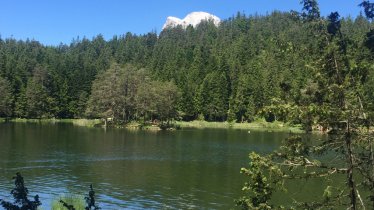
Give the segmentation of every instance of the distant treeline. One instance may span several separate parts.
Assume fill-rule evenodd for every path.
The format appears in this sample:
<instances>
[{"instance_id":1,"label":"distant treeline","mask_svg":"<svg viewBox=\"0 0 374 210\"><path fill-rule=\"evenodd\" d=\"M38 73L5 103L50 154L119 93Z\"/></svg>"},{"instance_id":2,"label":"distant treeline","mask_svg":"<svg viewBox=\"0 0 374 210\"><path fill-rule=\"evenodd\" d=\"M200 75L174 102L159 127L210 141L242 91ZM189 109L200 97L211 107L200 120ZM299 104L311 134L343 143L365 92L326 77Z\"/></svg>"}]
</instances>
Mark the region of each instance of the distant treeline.
<instances>
[{"instance_id":1,"label":"distant treeline","mask_svg":"<svg viewBox=\"0 0 374 210\"><path fill-rule=\"evenodd\" d=\"M319 84L311 80L315 75L322 59L326 59L333 49L320 48L321 38L305 19L295 12L274 12L266 16L238 14L224 21L217 27L211 22L205 21L195 27L190 26L185 29L178 27L165 29L159 35L155 32L139 35L128 33L106 41L101 34L90 40L86 38L73 40L70 45L45 46L34 40L19 41L11 38L0 40L0 117L41 118L57 118L110 117L119 120L156 119L165 120L178 117L184 120L204 119L210 121L250 121L259 116L274 119L299 123L299 117L288 114L290 109L312 103L318 104L324 94L319 94ZM372 113L374 109L374 82L373 53L367 45L374 45L367 34L374 25L360 14L357 18L341 18L340 23L350 67L354 71L362 75L359 88L363 95L363 105ZM329 22L326 18L322 18L323 23L318 25L325 27L320 33L328 32Z\"/></svg>"}]
</instances>

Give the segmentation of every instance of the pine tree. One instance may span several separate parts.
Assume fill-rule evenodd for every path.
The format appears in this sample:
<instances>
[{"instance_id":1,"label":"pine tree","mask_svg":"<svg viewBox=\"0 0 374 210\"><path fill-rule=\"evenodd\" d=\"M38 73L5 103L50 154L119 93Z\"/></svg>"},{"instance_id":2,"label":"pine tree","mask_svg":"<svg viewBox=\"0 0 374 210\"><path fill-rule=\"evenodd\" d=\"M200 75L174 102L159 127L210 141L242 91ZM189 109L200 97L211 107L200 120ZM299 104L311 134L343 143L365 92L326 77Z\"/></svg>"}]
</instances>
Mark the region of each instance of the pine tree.
<instances>
[{"instance_id":1,"label":"pine tree","mask_svg":"<svg viewBox=\"0 0 374 210\"><path fill-rule=\"evenodd\" d=\"M49 74L46 68L37 65L33 72L33 77L29 79L25 95L27 104L27 116L30 118L49 118L54 116L53 108L55 105L55 99L51 96L51 92L48 88L52 82Z\"/></svg>"},{"instance_id":2,"label":"pine tree","mask_svg":"<svg viewBox=\"0 0 374 210\"><path fill-rule=\"evenodd\" d=\"M13 99L11 87L9 83L6 79L0 77L0 117L11 117L13 113L12 105L13 103Z\"/></svg>"},{"instance_id":3,"label":"pine tree","mask_svg":"<svg viewBox=\"0 0 374 210\"><path fill-rule=\"evenodd\" d=\"M25 185L24 180L20 173L18 172L17 172L15 177L14 178L13 176L15 187L11 192L12 195L14 199L13 203L5 201L0 199L0 203L3 208L7 210L25 210L23 209L32 210L37 210L37 209L39 205L40 207L41 203L39 200L39 196L35 194L34 201L29 200L27 196L29 192L27 187L26 189Z\"/></svg>"}]
</instances>

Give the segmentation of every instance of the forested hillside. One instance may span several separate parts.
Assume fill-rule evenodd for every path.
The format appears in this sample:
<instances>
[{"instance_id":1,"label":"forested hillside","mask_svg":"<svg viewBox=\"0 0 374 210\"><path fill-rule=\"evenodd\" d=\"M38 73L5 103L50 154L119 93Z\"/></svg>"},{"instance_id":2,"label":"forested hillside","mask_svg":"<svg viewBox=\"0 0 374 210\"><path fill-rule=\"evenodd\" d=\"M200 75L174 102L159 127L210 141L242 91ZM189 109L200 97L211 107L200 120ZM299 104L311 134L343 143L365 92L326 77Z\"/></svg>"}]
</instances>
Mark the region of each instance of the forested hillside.
<instances>
[{"instance_id":1,"label":"forested hillside","mask_svg":"<svg viewBox=\"0 0 374 210\"><path fill-rule=\"evenodd\" d=\"M289 114L291 110L310 103L318 104L323 96L319 90L323 84L310 79L316 75L322 59L332 58L334 45L330 45L330 49L321 48L321 35L331 29L331 19L322 18L320 34L316 34L303 15L295 12L274 12L266 16L238 14L222 22L218 28L211 22L203 22L196 27L180 27L164 29L160 34L153 32L142 35L136 35L129 32L124 35L114 37L106 42L101 34L91 39L74 39L69 45L45 46L34 40L16 40L12 38L0 38L0 117L41 118L52 118L115 117L125 121L147 116L161 119L179 117L184 120L203 119L210 121L251 121L260 116L270 120L274 119L299 123L299 117ZM355 18L338 18L343 42L351 71L361 75L359 88L363 98L364 107L370 112L374 110L374 92L373 33L368 33L374 25L362 15ZM117 77L120 81L116 92L106 85L114 82ZM123 88L135 87L133 95ZM162 110L163 103L173 110ZM156 104L146 104L147 101L154 101L160 99ZM113 100L121 97L122 102L117 102ZM168 98L167 91L174 96ZM137 80L132 85L128 82Z\"/></svg>"}]
</instances>

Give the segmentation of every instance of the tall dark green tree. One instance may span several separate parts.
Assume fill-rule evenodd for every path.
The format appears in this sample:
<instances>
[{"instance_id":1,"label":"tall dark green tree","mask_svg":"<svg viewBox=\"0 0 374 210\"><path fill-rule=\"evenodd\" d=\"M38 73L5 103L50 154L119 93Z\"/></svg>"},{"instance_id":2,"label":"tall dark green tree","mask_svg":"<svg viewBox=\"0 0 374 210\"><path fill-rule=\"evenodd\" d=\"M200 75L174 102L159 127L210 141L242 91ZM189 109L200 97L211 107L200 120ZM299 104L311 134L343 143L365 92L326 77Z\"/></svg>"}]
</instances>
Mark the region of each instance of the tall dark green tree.
<instances>
[{"instance_id":1,"label":"tall dark green tree","mask_svg":"<svg viewBox=\"0 0 374 210\"><path fill-rule=\"evenodd\" d=\"M0 116L3 117L10 117L12 116L13 108L12 109L13 101L13 97L11 87L9 82L5 79L0 77Z\"/></svg>"},{"instance_id":2,"label":"tall dark green tree","mask_svg":"<svg viewBox=\"0 0 374 210\"><path fill-rule=\"evenodd\" d=\"M55 103L55 99L51 96L51 92L48 88L53 82L47 69L41 66L36 66L33 72L33 77L29 79L25 95L26 99L27 107L27 116L30 118L49 118L55 116L55 109L54 111Z\"/></svg>"},{"instance_id":3,"label":"tall dark green tree","mask_svg":"<svg viewBox=\"0 0 374 210\"><path fill-rule=\"evenodd\" d=\"M228 93L227 86L228 86L226 77L224 73L219 72L215 71L207 75L204 80L200 87L200 106L201 112L204 116L206 120L213 121L222 121L226 120L227 116L228 104Z\"/></svg>"}]
</instances>

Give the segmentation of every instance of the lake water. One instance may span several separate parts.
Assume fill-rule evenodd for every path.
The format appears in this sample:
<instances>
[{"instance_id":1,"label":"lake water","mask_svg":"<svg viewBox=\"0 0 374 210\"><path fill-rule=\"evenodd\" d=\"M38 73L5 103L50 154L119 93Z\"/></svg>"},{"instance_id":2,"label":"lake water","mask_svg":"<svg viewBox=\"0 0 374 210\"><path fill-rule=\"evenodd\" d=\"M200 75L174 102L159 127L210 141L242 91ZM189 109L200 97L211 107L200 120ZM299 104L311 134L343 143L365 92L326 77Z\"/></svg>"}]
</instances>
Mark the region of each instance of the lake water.
<instances>
[{"instance_id":1,"label":"lake water","mask_svg":"<svg viewBox=\"0 0 374 210\"><path fill-rule=\"evenodd\" d=\"M15 186L11 178L17 172L21 172L30 191L29 196L39 194L43 209L50 209L52 200L63 194L71 194L86 195L89 189L88 185L93 184L97 196L96 200L102 209L142 209L146 208L159 209L228 209L235 207L234 199L239 198L242 194L241 189L245 180L244 176L239 173L241 167L248 165L248 154L252 151L263 152L269 152L278 147L283 139L290 134L282 132L265 132L241 130L203 129L189 129L174 131L151 132L147 131L131 131L123 129L107 129L78 127L68 124L6 123L0 125L0 197L12 202L10 191Z\"/></svg>"}]
</instances>

